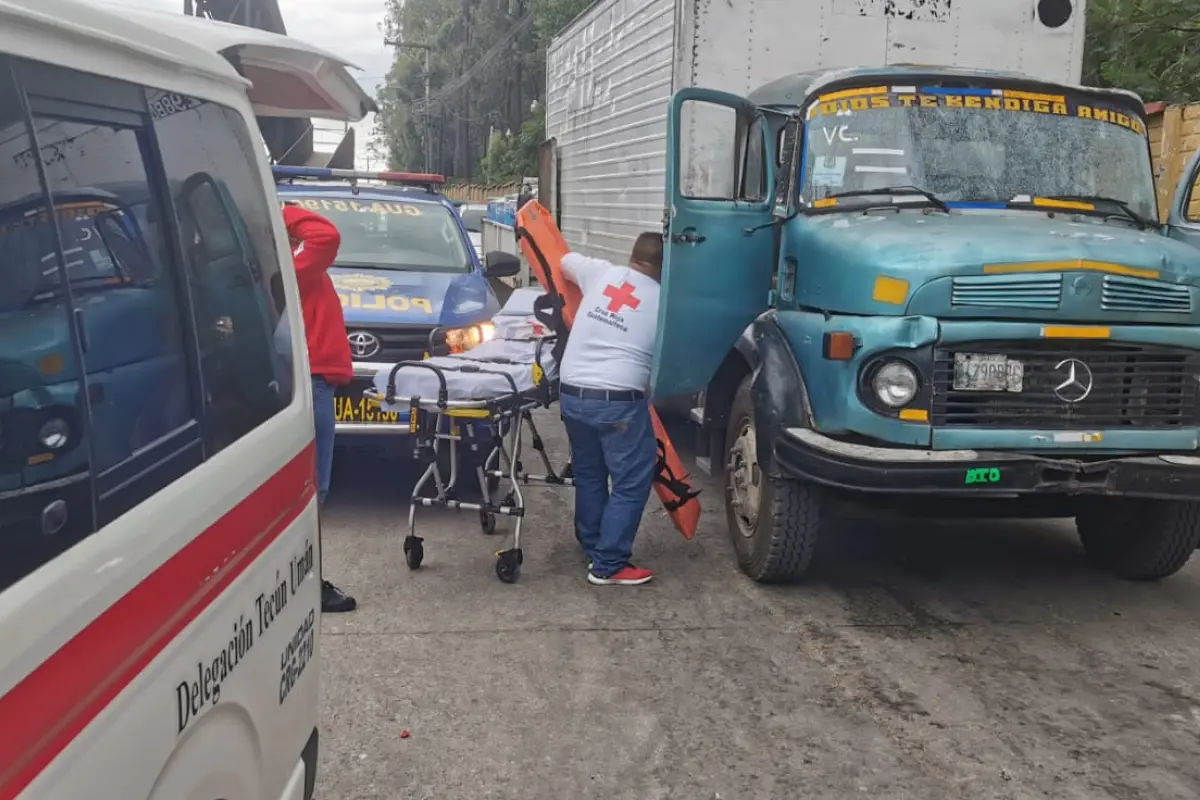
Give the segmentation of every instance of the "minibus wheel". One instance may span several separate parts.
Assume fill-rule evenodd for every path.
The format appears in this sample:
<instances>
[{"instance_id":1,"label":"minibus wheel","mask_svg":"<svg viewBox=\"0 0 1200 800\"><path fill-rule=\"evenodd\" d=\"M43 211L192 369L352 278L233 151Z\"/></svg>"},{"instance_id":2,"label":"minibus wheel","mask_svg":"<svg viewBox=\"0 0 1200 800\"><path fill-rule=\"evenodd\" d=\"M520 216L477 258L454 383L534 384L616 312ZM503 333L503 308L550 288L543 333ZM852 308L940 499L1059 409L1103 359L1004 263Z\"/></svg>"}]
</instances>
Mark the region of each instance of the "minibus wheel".
<instances>
[{"instance_id":1,"label":"minibus wheel","mask_svg":"<svg viewBox=\"0 0 1200 800\"><path fill-rule=\"evenodd\" d=\"M785 477L772 477L760 468L757 453L757 433L751 396L751 376L743 380L735 396L730 411L725 450L726 456L725 468L727 524L741 570L753 580L763 583L781 583L799 580L809 567L822 529L828 527L828 504L819 488Z\"/></svg>"}]
</instances>

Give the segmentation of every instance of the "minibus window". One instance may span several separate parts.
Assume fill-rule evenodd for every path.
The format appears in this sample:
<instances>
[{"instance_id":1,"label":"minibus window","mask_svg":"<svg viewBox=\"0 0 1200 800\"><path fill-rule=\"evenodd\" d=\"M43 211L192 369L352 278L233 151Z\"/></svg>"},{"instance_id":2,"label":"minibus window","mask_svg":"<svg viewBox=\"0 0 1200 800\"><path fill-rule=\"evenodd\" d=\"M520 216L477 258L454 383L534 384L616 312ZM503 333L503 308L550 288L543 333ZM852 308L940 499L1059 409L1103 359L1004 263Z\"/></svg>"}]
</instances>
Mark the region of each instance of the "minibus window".
<instances>
[{"instance_id":1,"label":"minibus window","mask_svg":"<svg viewBox=\"0 0 1200 800\"><path fill-rule=\"evenodd\" d=\"M278 326L284 324L282 294L274 298L270 287L279 272L272 219L279 212L268 203L268 195L253 166L257 158L252 138L242 119L229 109L205 101L175 96L175 112L155 119L154 126L169 182L175 187L175 206L185 251L201 353L201 368L208 398L211 434L210 451L219 451L272 417L291 402L293 384L291 354L276 348ZM147 91L152 109L160 99L157 92Z\"/></svg>"},{"instance_id":2,"label":"minibus window","mask_svg":"<svg viewBox=\"0 0 1200 800\"><path fill-rule=\"evenodd\" d=\"M92 465L95 475L100 525L119 516L176 478L189 459L178 454L191 448L191 462L201 458L198 424L182 322L185 318L175 267L150 261L167 251L126 207L128 198L154 196L144 159L146 129L107 122L105 111L80 105L68 118L37 113L33 119L40 147L59 154L44 166L59 218L70 210L90 212L62 229L75 318L81 328L91 424ZM75 230L75 237L68 240L66 230Z\"/></svg>"},{"instance_id":3,"label":"minibus window","mask_svg":"<svg viewBox=\"0 0 1200 800\"><path fill-rule=\"evenodd\" d=\"M60 283L63 273L55 215L49 211L8 58L0 57L0 138L6 157L0 158L0 592L94 531L86 404L77 349L71 335L70 312ZM46 302L33 302L39 291L50 289L56 298Z\"/></svg>"}]
</instances>

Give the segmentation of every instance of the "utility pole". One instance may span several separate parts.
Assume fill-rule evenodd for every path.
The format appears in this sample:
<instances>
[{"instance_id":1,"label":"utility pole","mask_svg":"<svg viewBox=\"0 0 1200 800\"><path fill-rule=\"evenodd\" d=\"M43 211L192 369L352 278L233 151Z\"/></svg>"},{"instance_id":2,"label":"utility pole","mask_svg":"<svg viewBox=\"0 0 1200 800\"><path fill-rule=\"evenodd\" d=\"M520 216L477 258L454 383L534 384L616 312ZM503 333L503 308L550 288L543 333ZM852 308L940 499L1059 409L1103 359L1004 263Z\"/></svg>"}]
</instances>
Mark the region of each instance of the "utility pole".
<instances>
[{"instance_id":1,"label":"utility pole","mask_svg":"<svg viewBox=\"0 0 1200 800\"><path fill-rule=\"evenodd\" d=\"M433 132L432 117L430 105L430 53L432 46L428 44L399 41L385 41L386 45L398 48L406 48L424 50L424 107L423 111L425 134L424 138L425 166L425 172L432 172L432 136Z\"/></svg>"}]
</instances>

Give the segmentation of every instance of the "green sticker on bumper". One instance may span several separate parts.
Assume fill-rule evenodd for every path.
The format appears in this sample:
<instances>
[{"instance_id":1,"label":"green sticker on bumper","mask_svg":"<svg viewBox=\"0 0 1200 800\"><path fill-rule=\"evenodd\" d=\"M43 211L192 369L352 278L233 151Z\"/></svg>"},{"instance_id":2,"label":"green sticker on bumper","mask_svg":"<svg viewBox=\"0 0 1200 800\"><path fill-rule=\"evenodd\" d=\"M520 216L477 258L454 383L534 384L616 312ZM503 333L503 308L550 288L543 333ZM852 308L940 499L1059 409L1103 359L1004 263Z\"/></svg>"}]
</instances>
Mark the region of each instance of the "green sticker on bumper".
<instances>
[{"instance_id":1,"label":"green sticker on bumper","mask_svg":"<svg viewBox=\"0 0 1200 800\"><path fill-rule=\"evenodd\" d=\"M990 468L976 468L968 469L965 475L964 484L994 484L999 482L1002 474L998 468L992 467Z\"/></svg>"}]
</instances>

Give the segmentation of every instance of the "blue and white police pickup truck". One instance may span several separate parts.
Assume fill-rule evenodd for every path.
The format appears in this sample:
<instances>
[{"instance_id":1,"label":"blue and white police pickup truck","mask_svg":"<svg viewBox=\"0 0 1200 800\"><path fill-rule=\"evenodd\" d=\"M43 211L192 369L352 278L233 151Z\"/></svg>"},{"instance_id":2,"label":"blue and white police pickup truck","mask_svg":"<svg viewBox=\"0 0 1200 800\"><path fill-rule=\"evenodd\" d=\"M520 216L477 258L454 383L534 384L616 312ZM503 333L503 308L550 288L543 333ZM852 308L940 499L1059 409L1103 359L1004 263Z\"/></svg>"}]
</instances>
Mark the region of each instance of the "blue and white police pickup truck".
<instances>
[{"instance_id":1,"label":"blue and white police pickup truck","mask_svg":"<svg viewBox=\"0 0 1200 800\"><path fill-rule=\"evenodd\" d=\"M355 372L354 381L338 391L335 405L339 445L349 437L407 437L409 414L384 412L361 397L376 373L402 360L420 360L433 354L466 351L495 334L490 320L500 307L487 279L515 275L520 267L517 257L496 251L480 258L454 205L438 190L445 180L440 175L279 166L273 168L279 196L325 216L338 228L342 239L338 257L329 272L342 304Z\"/></svg>"}]
</instances>

